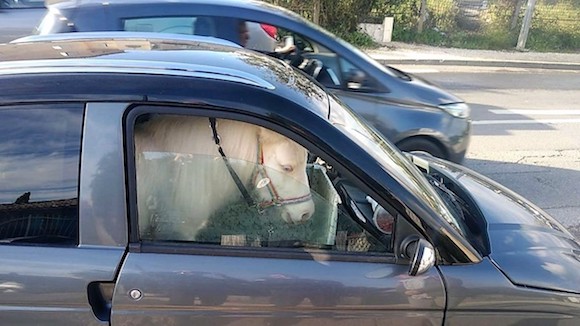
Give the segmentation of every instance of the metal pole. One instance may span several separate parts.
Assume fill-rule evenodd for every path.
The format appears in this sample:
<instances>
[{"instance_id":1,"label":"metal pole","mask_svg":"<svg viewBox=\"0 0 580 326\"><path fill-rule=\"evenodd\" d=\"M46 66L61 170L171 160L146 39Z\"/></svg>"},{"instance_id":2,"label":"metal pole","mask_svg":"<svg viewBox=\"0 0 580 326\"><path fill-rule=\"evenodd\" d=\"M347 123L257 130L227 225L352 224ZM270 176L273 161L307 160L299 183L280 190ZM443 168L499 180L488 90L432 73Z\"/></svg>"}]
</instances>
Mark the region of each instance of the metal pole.
<instances>
[{"instance_id":1,"label":"metal pole","mask_svg":"<svg viewBox=\"0 0 580 326\"><path fill-rule=\"evenodd\" d=\"M528 0L528 3L521 30L519 36L516 48L518 50L524 50L528 36L528 35L535 6L536 0Z\"/></svg>"}]
</instances>

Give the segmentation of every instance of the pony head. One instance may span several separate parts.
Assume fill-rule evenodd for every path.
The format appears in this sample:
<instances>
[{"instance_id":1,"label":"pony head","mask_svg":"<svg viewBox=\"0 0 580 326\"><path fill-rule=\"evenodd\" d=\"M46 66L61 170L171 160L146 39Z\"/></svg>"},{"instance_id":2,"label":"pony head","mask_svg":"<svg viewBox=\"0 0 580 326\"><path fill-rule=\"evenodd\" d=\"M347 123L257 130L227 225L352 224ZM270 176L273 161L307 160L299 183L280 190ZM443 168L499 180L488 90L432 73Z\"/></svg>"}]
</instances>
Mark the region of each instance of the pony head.
<instances>
[{"instance_id":1,"label":"pony head","mask_svg":"<svg viewBox=\"0 0 580 326\"><path fill-rule=\"evenodd\" d=\"M262 207L277 206L281 208L283 219L289 223L300 223L309 219L314 211L314 203L312 199L308 178L306 171L307 157L307 150L293 141L277 133L261 128L259 135L258 162L258 170L253 180L261 202L258 204Z\"/></svg>"}]
</instances>

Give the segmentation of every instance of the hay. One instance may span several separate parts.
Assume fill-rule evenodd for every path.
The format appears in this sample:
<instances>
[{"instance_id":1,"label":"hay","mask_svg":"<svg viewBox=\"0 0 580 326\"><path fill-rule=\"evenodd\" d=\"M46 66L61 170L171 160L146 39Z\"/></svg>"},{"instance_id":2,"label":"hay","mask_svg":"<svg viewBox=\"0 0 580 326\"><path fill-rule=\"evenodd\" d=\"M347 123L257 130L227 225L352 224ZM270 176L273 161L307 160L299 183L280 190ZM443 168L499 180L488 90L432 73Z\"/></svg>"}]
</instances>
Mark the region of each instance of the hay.
<instances>
[{"instance_id":1,"label":"hay","mask_svg":"<svg viewBox=\"0 0 580 326\"><path fill-rule=\"evenodd\" d=\"M199 242L228 245L263 246L280 246L287 247L307 245L320 246L334 245L336 231L338 196L326 174L323 167L316 165L310 165L307 170L313 198L315 205L315 211L313 215L308 221L301 224L291 224L286 222L281 218L280 209L276 207L272 207L260 212L255 207L249 207L245 202L240 201L226 207L213 214L203 229L198 232L195 241Z\"/></svg>"}]
</instances>

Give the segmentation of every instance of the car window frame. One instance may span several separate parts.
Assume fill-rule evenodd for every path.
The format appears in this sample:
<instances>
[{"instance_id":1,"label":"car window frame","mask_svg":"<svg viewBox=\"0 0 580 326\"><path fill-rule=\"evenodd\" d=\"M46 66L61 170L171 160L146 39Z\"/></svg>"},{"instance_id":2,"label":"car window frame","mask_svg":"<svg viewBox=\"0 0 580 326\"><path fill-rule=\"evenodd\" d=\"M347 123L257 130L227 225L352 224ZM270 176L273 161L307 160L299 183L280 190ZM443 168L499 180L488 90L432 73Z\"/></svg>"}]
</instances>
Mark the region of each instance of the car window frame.
<instances>
[{"instance_id":1,"label":"car window frame","mask_svg":"<svg viewBox=\"0 0 580 326\"><path fill-rule=\"evenodd\" d=\"M130 251L153 253L175 253L182 254L263 258L311 259L315 256L323 256L330 260L356 262L401 263L401 257L397 257L396 252L345 252L325 249L253 247L247 246L240 247L211 245L192 242L176 242L146 241L140 240L137 204L136 175L134 141L134 125L140 115L152 113L161 113L165 115L181 115L235 120L255 124L277 132L292 139L310 151L323 152L319 147L305 139L301 136L282 126L262 118L234 112L225 108L210 108L193 105L185 107L175 105L133 104L128 107L123 124L125 132L125 148L128 190L129 242ZM377 198L378 194L374 193L371 188L346 169L341 168L350 181L373 198ZM364 229L376 238L368 229L359 224ZM397 211L399 219L404 212Z\"/></svg>"}]
</instances>

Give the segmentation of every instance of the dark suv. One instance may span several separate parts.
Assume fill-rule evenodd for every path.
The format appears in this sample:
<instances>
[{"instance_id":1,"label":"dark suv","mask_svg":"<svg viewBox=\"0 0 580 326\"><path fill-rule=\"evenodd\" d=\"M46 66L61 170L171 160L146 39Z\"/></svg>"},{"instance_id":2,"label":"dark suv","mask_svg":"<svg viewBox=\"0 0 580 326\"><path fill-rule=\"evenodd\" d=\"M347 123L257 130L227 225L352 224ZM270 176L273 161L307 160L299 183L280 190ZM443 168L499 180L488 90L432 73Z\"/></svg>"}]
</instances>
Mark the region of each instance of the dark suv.
<instances>
[{"instance_id":1,"label":"dark suv","mask_svg":"<svg viewBox=\"0 0 580 326\"><path fill-rule=\"evenodd\" d=\"M378 63L356 48L292 12L260 1L232 0L186 0L168 1L146 0L112 0L107 2L93 1L63 1L49 6L49 10L39 29L39 34L48 34L69 32L119 31L173 33L190 34L218 37L282 58L308 73L366 119L379 131L404 151L424 151L455 162L462 162L469 145L471 125L469 106L461 99L418 77ZM279 38L290 37L294 40L294 52L282 54L270 45L272 34ZM249 42L244 39L240 39L240 28L249 29ZM260 27L268 27L269 35Z\"/></svg>"},{"instance_id":2,"label":"dark suv","mask_svg":"<svg viewBox=\"0 0 580 326\"><path fill-rule=\"evenodd\" d=\"M164 39L161 34L100 37L77 34L74 39L0 45L0 297L0 321L6 325L392 325L579 325L580 317L580 245L566 229L535 205L500 185L459 165L424 155L404 155L351 110L302 73L281 61L212 38Z\"/></svg>"}]
</instances>

